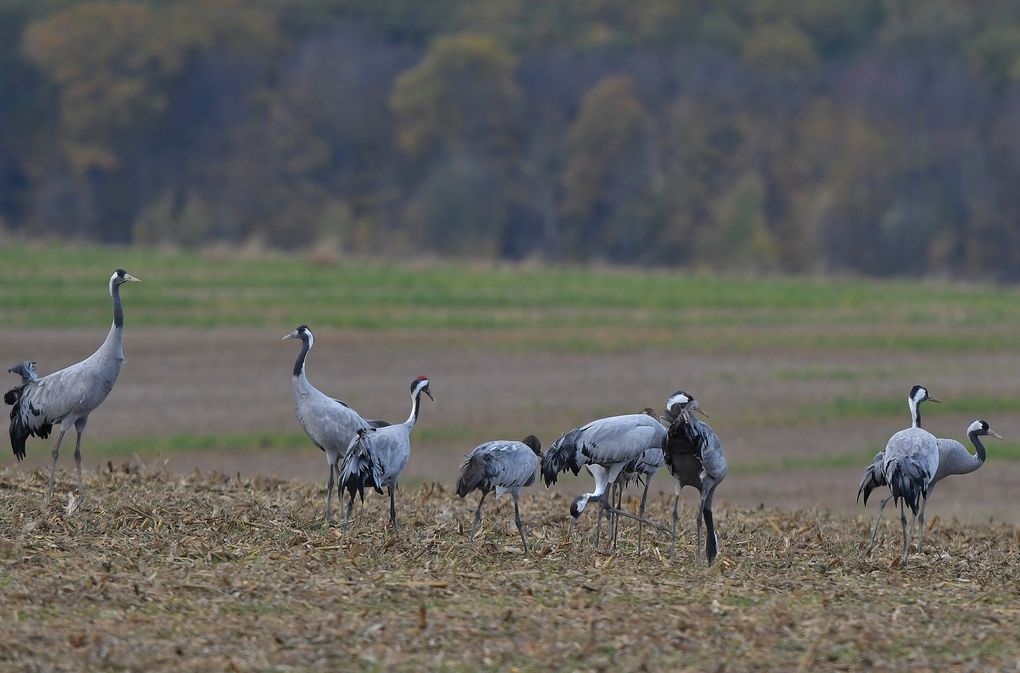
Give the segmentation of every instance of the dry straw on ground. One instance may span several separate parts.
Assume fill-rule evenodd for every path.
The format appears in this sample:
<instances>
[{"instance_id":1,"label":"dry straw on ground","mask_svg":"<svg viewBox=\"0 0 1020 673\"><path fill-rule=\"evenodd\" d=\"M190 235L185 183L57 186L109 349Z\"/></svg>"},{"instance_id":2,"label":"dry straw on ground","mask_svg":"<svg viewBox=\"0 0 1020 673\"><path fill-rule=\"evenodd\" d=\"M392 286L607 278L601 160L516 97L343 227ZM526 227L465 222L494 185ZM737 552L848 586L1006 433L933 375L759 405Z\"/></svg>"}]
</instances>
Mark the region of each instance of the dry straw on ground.
<instances>
[{"instance_id":1,"label":"dry straw on ground","mask_svg":"<svg viewBox=\"0 0 1020 673\"><path fill-rule=\"evenodd\" d=\"M616 556L592 551L594 517L589 511L575 529L569 522L567 495L533 488L522 502L534 555L523 556L508 501L488 508L476 543L465 536L474 507L438 485L403 492L399 500L400 532L386 530L386 498L370 497L347 537L317 522L324 494L320 486L265 478L242 480L213 473L176 477L156 468L114 466L88 477L86 497L80 502L66 487L44 508L45 473L0 469L0 601L6 615L0 623L0 670L254 671L443 670L593 671L678 670L1014 670L1020 663L1020 541L1015 527L933 522L927 552L913 556L908 568L898 567L898 523L888 516L882 545L871 559L861 555L870 520L828 513L717 508L722 553L713 567L693 558L692 510L685 510L685 533L675 563L668 561L668 537L655 531L640 557L636 552L636 529L624 522ZM664 497L649 505L650 517L666 521L669 502Z\"/></svg>"}]
</instances>

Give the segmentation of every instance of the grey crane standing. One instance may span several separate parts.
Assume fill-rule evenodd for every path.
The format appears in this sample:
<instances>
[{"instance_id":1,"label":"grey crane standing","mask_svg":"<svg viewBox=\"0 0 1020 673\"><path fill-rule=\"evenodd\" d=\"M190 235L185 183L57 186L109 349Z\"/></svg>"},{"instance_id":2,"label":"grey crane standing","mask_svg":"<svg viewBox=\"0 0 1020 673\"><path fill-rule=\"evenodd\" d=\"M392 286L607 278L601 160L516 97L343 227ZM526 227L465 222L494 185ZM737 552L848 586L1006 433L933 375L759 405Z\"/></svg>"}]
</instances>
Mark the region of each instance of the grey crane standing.
<instances>
[{"instance_id":1,"label":"grey crane standing","mask_svg":"<svg viewBox=\"0 0 1020 673\"><path fill-rule=\"evenodd\" d=\"M292 380L292 387L295 413L302 428L316 446L324 452L329 470L324 521L327 526L331 521L331 502L339 460L359 430L370 427L381 427L388 424L384 421L365 419L344 401L327 396L312 385L306 375L306 358L314 343L314 336L307 325L301 325L281 339L300 339L303 345L294 365Z\"/></svg>"},{"instance_id":2,"label":"grey crane standing","mask_svg":"<svg viewBox=\"0 0 1020 673\"><path fill-rule=\"evenodd\" d=\"M922 501L918 514L918 525L923 531L925 518L925 507L932 494L937 483L948 476L966 474L975 471L984 464L986 457L986 450L979 437L988 436L1003 439L1001 435L991 429L986 421L977 419L968 426L967 434L976 451L972 455L963 444L956 440L948 438L937 438L939 457L938 470L928 486L928 497ZM868 551L870 553L876 544L877 525L875 526ZM864 493L866 503L868 494L873 487L870 483ZM889 500L891 496L882 500L882 507ZM881 483L876 485L885 485L884 476ZM876 466L869 466L869 473ZM879 461L879 475L881 466Z\"/></svg>"},{"instance_id":3,"label":"grey crane standing","mask_svg":"<svg viewBox=\"0 0 1020 673\"><path fill-rule=\"evenodd\" d=\"M893 434L887 443L883 457L882 474L892 493L894 505L899 504L901 512L901 523L904 545L903 565L907 563L909 554L910 534L907 523L906 508L910 508L913 514L912 528L917 519L919 506L927 499L929 486L938 471L939 463L939 450L937 438L930 433L918 427L912 427ZM919 542L923 543L923 528L919 533Z\"/></svg>"},{"instance_id":4,"label":"grey crane standing","mask_svg":"<svg viewBox=\"0 0 1020 673\"><path fill-rule=\"evenodd\" d=\"M884 450L877 454L870 465L866 469L859 487L858 496L858 502L863 494L864 505L867 505L868 498L872 490L879 487L888 485L885 480L884 469L884 458L885 454ZM911 418L911 428L921 428L921 420L920 405L926 401L940 403L940 400L931 395L926 387L919 385L914 385L908 393L908 406ZM879 509L873 528L868 553L876 546L877 534L883 512L888 503L893 497L891 493L881 501ZM923 514L920 520L923 524Z\"/></svg>"},{"instance_id":5,"label":"grey crane standing","mask_svg":"<svg viewBox=\"0 0 1020 673\"><path fill-rule=\"evenodd\" d=\"M709 563L713 562L718 552L718 538L715 530L712 507L715 490L728 473L721 440L710 426L694 416L694 411L708 417L694 396L679 389L667 399L665 410L666 419L670 421L665 449L665 463L675 482L675 496L672 517L672 546L671 558L675 557L676 545L676 528L679 515L678 511L680 496L683 487L692 486L700 492L700 501L697 517L697 547L701 547L701 528L703 519L706 529L706 557Z\"/></svg>"},{"instance_id":6,"label":"grey crane standing","mask_svg":"<svg viewBox=\"0 0 1020 673\"><path fill-rule=\"evenodd\" d=\"M547 451L542 462L543 477L547 486L556 482L559 473L569 469L576 475L585 465L595 480L595 491L578 496L571 505L570 511L575 520L579 517L591 499L601 503L604 512L637 520L641 524L650 523L640 517L613 507L606 496L607 488L615 482L626 465L650 448L663 448L667 429L659 422L643 413L617 416L599 419L565 433ZM601 521L600 515L596 535L596 545L600 535Z\"/></svg>"},{"instance_id":7,"label":"grey crane standing","mask_svg":"<svg viewBox=\"0 0 1020 673\"><path fill-rule=\"evenodd\" d=\"M78 477L79 491L83 491L81 468L81 442L89 416L106 398L118 378L124 360L123 347L124 314L120 296L120 286L125 283L140 280L118 268L111 276L108 286L114 309L113 323L105 341L94 354L80 362L36 380L29 380L24 383L11 412L10 438L15 455L19 461L25 457L26 443L29 436L47 437L55 424L60 424L60 431L52 452L52 462L46 499L52 496L54 476L60 445L66 432L73 426L76 431L75 459Z\"/></svg>"},{"instance_id":8,"label":"grey crane standing","mask_svg":"<svg viewBox=\"0 0 1020 673\"><path fill-rule=\"evenodd\" d=\"M520 534L525 553L529 551L519 512L519 499L522 488L530 486L534 483L542 457L540 440L532 434L520 441L502 440L489 441L478 446L467 454L459 472L457 487L458 496L463 498L476 489L481 492L470 535L473 540L481 521L482 505L487 495L494 490L497 498L506 493L510 493L514 501L515 523Z\"/></svg>"},{"instance_id":9,"label":"grey crane standing","mask_svg":"<svg viewBox=\"0 0 1020 673\"><path fill-rule=\"evenodd\" d=\"M390 518L393 529L397 531L395 492L399 475L407 463L410 453L410 436L419 415L421 394L425 393L434 402L428 377L420 376L411 382L410 391L412 404L410 416L404 423L377 428L360 429L345 453L340 470L340 490L347 489L350 496L344 520L344 530L346 530L353 507L356 494L364 500L364 486L370 486L381 495L383 486L387 488L390 501Z\"/></svg>"}]
</instances>

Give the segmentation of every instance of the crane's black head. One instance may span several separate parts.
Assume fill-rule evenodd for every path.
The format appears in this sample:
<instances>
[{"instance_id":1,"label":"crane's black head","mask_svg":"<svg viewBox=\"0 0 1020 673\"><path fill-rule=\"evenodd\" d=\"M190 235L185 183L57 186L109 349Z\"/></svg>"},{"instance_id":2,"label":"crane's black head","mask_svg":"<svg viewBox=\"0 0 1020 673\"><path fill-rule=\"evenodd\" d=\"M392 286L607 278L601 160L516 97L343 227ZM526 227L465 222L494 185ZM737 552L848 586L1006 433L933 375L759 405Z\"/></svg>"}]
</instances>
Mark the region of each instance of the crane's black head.
<instances>
[{"instance_id":1,"label":"crane's black head","mask_svg":"<svg viewBox=\"0 0 1020 673\"><path fill-rule=\"evenodd\" d=\"M667 398L665 406L665 412L670 419L675 419L679 417L681 413L689 408L695 403L695 399L693 395L682 390L678 390Z\"/></svg>"},{"instance_id":2,"label":"crane's black head","mask_svg":"<svg viewBox=\"0 0 1020 673\"><path fill-rule=\"evenodd\" d=\"M310 349L314 338L312 333L307 325L301 325L285 336L280 340L295 339L300 339L308 342Z\"/></svg>"},{"instance_id":3,"label":"crane's black head","mask_svg":"<svg viewBox=\"0 0 1020 673\"><path fill-rule=\"evenodd\" d=\"M410 388L411 396L416 398L419 394L423 392L434 402L434 398L431 393L429 387L430 383L428 378L424 376L418 376L412 382Z\"/></svg>"},{"instance_id":4,"label":"crane's black head","mask_svg":"<svg viewBox=\"0 0 1020 673\"><path fill-rule=\"evenodd\" d=\"M972 422L968 428L968 434L972 434L980 436L991 436L1000 439L1004 439L1000 434L990 428L989 424L983 420L979 419Z\"/></svg>"},{"instance_id":5,"label":"crane's black head","mask_svg":"<svg viewBox=\"0 0 1020 673\"><path fill-rule=\"evenodd\" d=\"M529 435L520 441L533 451L539 458L543 457L540 440L535 435Z\"/></svg>"},{"instance_id":6,"label":"crane's black head","mask_svg":"<svg viewBox=\"0 0 1020 673\"><path fill-rule=\"evenodd\" d=\"M939 403L940 400L930 395L926 387L919 385L913 385L909 394L909 399L918 404L925 401L929 401Z\"/></svg>"},{"instance_id":7,"label":"crane's black head","mask_svg":"<svg viewBox=\"0 0 1020 673\"><path fill-rule=\"evenodd\" d=\"M127 282L141 282L139 278L134 277L123 269L118 268L113 273L110 279L109 284L110 293L112 294L114 287L118 287Z\"/></svg>"}]
</instances>

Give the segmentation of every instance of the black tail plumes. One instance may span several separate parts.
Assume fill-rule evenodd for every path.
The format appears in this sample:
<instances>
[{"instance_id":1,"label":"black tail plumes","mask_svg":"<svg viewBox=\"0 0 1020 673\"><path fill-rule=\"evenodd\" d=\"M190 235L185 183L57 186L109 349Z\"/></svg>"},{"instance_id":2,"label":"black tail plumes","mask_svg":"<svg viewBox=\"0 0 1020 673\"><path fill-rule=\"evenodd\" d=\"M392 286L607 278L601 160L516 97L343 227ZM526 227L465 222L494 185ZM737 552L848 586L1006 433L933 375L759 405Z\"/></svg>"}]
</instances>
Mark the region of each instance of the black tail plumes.
<instances>
[{"instance_id":1,"label":"black tail plumes","mask_svg":"<svg viewBox=\"0 0 1020 673\"><path fill-rule=\"evenodd\" d=\"M547 487L556 482L559 473L569 469L576 475L580 472L581 466L577 459L578 452L577 439L581 429L574 429L564 435L551 445L542 459L542 473L544 481Z\"/></svg>"},{"instance_id":2,"label":"black tail plumes","mask_svg":"<svg viewBox=\"0 0 1020 673\"><path fill-rule=\"evenodd\" d=\"M486 492L492 489L489 483L487 465L488 456L485 454L480 454L472 457L464 462L459 473L457 485L457 493L459 497L464 498L474 490L479 488Z\"/></svg>"},{"instance_id":3,"label":"black tail plumes","mask_svg":"<svg viewBox=\"0 0 1020 673\"><path fill-rule=\"evenodd\" d=\"M52 428L52 424L47 422L34 429L25 422L25 417L21 410L24 403L23 390L25 386L21 385L5 393L5 402L13 405L10 415L10 422L9 433L13 452L18 461L24 459L26 452L26 444L28 437L35 435L41 438L47 438ZM35 412L30 403L29 410ZM35 416L39 415L36 411Z\"/></svg>"},{"instance_id":4,"label":"black tail plumes","mask_svg":"<svg viewBox=\"0 0 1020 673\"><path fill-rule=\"evenodd\" d=\"M377 493L382 494L382 489L375 483L373 459L368 448L368 441L366 437L370 431L363 429L358 431L358 437L345 454L340 470L339 489L348 491L352 501L356 494L364 502L364 490L366 486L373 488Z\"/></svg>"},{"instance_id":5,"label":"black tail plumes","mask_svg":"<svg viewBox=\"0 0 1020 673\"><path fill-rule=\"evenodd\" d=\"M918 511L921 497L927 497L927 489L924 470L922 465L913 459L905 458L895 463L892 467L890 483L895 506L902 499L915 516Z\"/></svg>"},{"instance_id":6,"label":"black tail plumes","mask_svg":"<svg viewBox=\"0 0 1020 673\"><path fill-rule=\"evenodd\" d=\"M885 477L882 471L882 460L875 460L865 471L864 476L860 484L857 500L860 501L863 494L863 501L866 506L872 490L886 484ZM881 458L881 454L875 458Z\"/></svg>"}]
</instances>

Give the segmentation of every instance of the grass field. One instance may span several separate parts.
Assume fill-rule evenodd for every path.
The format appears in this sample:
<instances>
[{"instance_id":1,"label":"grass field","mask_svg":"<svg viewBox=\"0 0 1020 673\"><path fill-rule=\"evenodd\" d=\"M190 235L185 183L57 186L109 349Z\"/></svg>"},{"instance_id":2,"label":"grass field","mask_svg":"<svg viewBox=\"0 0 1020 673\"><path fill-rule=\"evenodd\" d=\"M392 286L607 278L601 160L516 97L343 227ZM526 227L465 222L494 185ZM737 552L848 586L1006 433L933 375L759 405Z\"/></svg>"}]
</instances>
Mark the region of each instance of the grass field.
<instances>
[{"instance_id":1,"label":"grass field","mask_svg":"<svg viewBox=\"0 0 1020 673\"><path fill-rule=\"evenodd\" d=\"M301 482L204 474L173 476L155 467L112 466L89 476L83 503L62 487L49 507L41 504L47 480L43 472L0 469L0 600L8 612L0 625L0 668L6 670L225 671L636 671L663 670L746 671L970 671L1015 670L1020 663L1020 547L1014 526L980 524L963 527L934 520L925 553L915 553L907 567L899 566L899 526L886 523L882 545L869 559L860 552L870 519L818 511L721 507L716 514L721 540L720 557L711 567L693 558L693 512L686 509L677 559L669 561L669 536L653 530L639 556L632 525L622 524L618 554L593 551L593 511L572 529L565 495L531 488L521 503L533 554L523 555L508 502L488 506L475 544L466 537L476 495L462 501L440 485L406 489L399 498L400 533L386 530L386 499L371 496L357 512L348 536L312 521L321 509L322 489ZM660 496L650 503L649 517L665 522L669 499Z\"/></svg>"}]
</instances>

